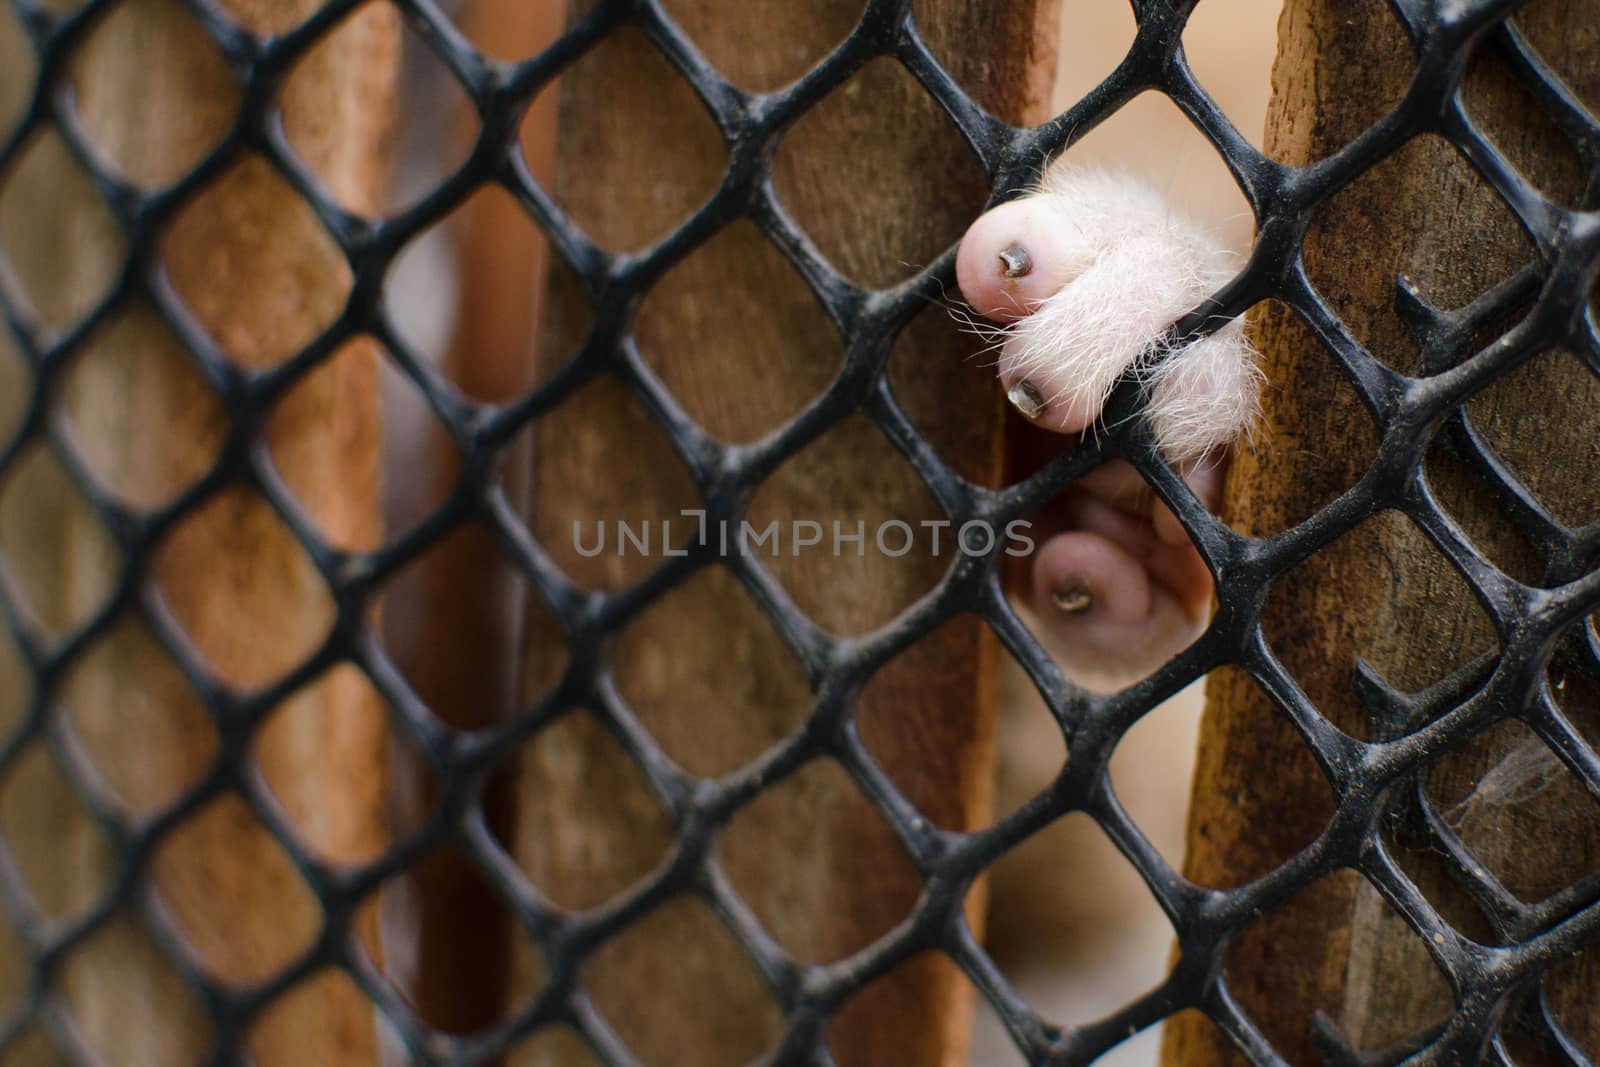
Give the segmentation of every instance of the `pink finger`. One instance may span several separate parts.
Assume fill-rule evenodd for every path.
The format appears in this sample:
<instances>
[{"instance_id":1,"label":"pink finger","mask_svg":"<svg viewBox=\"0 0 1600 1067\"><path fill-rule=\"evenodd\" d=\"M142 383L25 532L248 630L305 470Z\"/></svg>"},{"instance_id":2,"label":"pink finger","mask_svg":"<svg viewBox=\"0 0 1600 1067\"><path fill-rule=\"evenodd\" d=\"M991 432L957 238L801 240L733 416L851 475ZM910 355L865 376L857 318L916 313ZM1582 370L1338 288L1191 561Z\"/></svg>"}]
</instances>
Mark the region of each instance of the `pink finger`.
<instances>
[{"instance_id":1,"label":"pink finger","mask_svg":"<svg viewBox=\"0 0 1600 1067\"><path fill-rule=\"evenodd\" d=\"M974 222L961 241L956 263L957 280L965 299L979 315L1003 323L1024 318L1092 263L1092 252L1081 242L1076 227L1064 218L1051 198L1032 197L997 206Z\"/></svg>"},{"instance_id":2,"label":"pink finger","mask_svg":"<svg viewBox=\"0 0 1600 1067\"><path fill-rule=\"evenodd\" d=\"M1083 530L1056 535L1044 543L1033 561L1032 589L1034 607L1043 618L1072 620L1074 626L1096 626L1100 632L1110 628L1122 631L1143 624L1150 614L1151 590L1146 571L1136 560L1104 537Z\"/></svg>"},{"instance_id":3,"label":"pink finger","mask_svg":"<svg viewBox=\"0 0 1600 1067\"><path fill-rule=\"evenodd\" d=\"M1208 611L1214 585L1211 574L1198 552L1186 538L1179 544L1165 543L1156 538L1150 525L1102 501L1084 494L1073 498L1066 507L1069 520L1078 530L1097 535L1116 545L1141 568L1144 582L1157 587L1169 595L1184 616L1191 619L1203 619Z\"/></svg>"}]
</instances>

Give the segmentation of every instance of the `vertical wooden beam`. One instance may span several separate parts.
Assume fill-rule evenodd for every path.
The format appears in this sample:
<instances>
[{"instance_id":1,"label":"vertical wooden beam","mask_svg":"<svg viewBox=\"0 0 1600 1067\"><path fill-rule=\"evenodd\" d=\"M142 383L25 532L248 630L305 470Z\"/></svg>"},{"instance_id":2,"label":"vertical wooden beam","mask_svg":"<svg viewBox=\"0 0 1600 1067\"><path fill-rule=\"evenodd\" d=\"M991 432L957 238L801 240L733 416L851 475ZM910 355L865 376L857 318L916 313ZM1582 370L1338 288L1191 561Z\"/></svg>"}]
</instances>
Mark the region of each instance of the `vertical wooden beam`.
<instances>
[{"instance_id":1,"label":"vertical wooden beam","mask_svg":"<svg viewBox=\"0 0 1600 1067\"><path fill-rule=\"evenodd\" d=\"M419 695L442 720L461 729L481 729L514 713L521 699L523 587L488 526L468 525L447 537L385 591L385 643ZM492 404L510 401L530 387L535 377L537 325L545 296L548 243L507 192L488 187L451 217L460 300L441 370L469 397ZM432 1025L456 1034L481 1028L502 1017L514 939L511 912L459 853L435 853L414 868L415 974L408 977L419 1013ZM566 10L562 0L470 0L461 16L469 39L505 58L530 58L558 37ZM455 447L441 426L428 420L416 464L395 473L422 500L444 499L461 473ZM546 90L532 104L520 139L532 175L548 187L553 170L557 94ZM506 447L501 466L503 482L520 504L530 481L531 442L524 437ZM509 835L514 814L504 775L491 781L483 799L486 817L499 835ZM402 805L424 811L433 803L419 768L400 762L395 785ZM456 116L463 134L473 115Z\"/></svg>"},{"instance_id":2,"label":"vertical wooden beam","mask_svg":"<svg viewBox=\"0 0 1600 1067\"><path fill-rule=\"evenodd\" d=\"M206 331L243 368L262 369L291 356L337 315L349 286L348 267L311 211L265 160L244 158L185 204L164 236L160 253L173 286ZM242 486L223 491L174 529L152 555L150 577L216 678L244 692L269 682L316 647L332 620L332 600L298 544L258 493ZM132 298L85 345L50 397L102 486L134 508L163 504L209 467L225 428L224 417L174 336L143 298ZM98 157L142 188L157 189L181 176L229 127L239 96L228 69L186 9L172 0L131 0L105 16L73 57L76 107ZM223 984L267 979L317 937L322 911L263 826L239 798L225 794L182 823L156 848L146 872L200 967ZM220 750L197 698L140 621L130 618L113 627L51 696L53 707L132 815L153 815L203 775ZM254 733L250 752L306 846L330 864L371 859L385 843L386 725L379 699L354 668L336 668L292 696ZM376 349L358 339L297 385L271 411L265 434L280 474L326 541L346 549L369 549L379 543ZM300 155L342 205L371 216L380 209L398 40L396 12L374 4L352 16L296 66L281 94L287 132ZM210 1045L209 1024L147 933L128 915L106 927L62 965L57 989L84 1039L116 1062L152 1067L196 1063ZM57 138L45 132L6 189L0 241L46 331L68 328L120 267L125 247ZM43 631L59 633L82 621L119 572L121 562L95 519L58 480L45 479L10 495L0 539L12 571L37 595L29 607ZM8 809L7 843L46 911L75 914L108 888L121 858L92 844L98 834L65 780L40 759L52 788ZM326 973L274 1005L250 1033L250 1052L260 1064L372 1065L377 1053L373 1010L349 981ZM281 33L316 10L311 0L236 0L222 8L256 33Z\"/></svg>"},{"instance_id":3,"label":"vertical wooden beam","mask_svg":"<svg viewBox=\"0 0 1600 1067\"><path fill-rule=\"evenodd\" d=\"M840 269L873 286L901 277L955 240L984 203L987 185L949 126L898 63L877 60L804 117L779 149L773 177L786 208ZM750 441L778 425L826 386L840 364L840 343L801 280L755 227L738 222L675 268L640 312L638 338L651 367L708 431L725 440ZM808 700L792 659L728 575L715 568L673 593L622 636L613 664L623 694L668 753L697 775L731 772L798 727ZM556 197L594 239L607 248L637 248L665 234L717 187L726 160L718 137L679 77L640 34L621 32L564 77ZM882 932L908 910L920 888L889 828L839 769L815 765L776 785L723 831L717 852L736 890L788 950L809 961L836 958ZM779 1023L749 964L699 905L677 900L603 949L583 975L600 1012L645 1063L738 1064L762 1053ZM517 857L541 889L568 906L596 905L646 873L669 845L670 831L616 743L583 717L536 737L520 764ZM931 820L967 829L987 821L992 775L997 653L985 629L967 620L947 625L874 679L856 712L872 753ZM612 589L639 578L650 564L610 552L588 559L573 550L573 521L667 519L698 501L659 433L620 387L593 384L540 423L534 527L563 570L589 588ZM920 30L966 89L1008 122L1040 121L1054 65L1051 0L985 7L935 0L915 5ZM774 475L752 506L762 519L856 520L881 514L913 521L943 517L888 442L858 417L845 422ZM756 90L773 90L798 78L851 30L864 6L855 1L691 0L670 5L672 16L733 83ZM849 1003L828 1034L840 1064L964 1064L971 995L947 961L919 958ZM946 321L907 331L901 402L923 416L949 461L973 477L997 479L1002 418L994 389L961 389L963 342ZM833 560L827 551L766 563L818 624L842 632L880 623L934 581L950 561L925 553L889 565ZM553 292L545 351L559 359L584 337L579 294ZM558 638L530 631L530 670L547 663ZM570 1062L530 1053L527 1065Z\"/></svg>"},{"instance_id":4,"label":"vertical wooden beam","mask_svg":"<svg viewBox=\"0 0 1600 1067\"><path fill-rule=\"evenodd\" d=\"M1355 334L1377 355L1409 374L1417 369L1417 346L1395 310L1395 278L1404 272L1436 308L1463 306L1532 261L1533 252L1508 210L1446 141L1427 137L1411 143L1322 207L1305 243L1307 269ZM1402 691L1417 691L1494 645L1487 621L1465 583L1406 519L1387 513L1368 521L1277 583L1265 614L1267 633L1298 681L1340 727L1362 737L1378 733L1355 701L1353 671L1359 656ZM1451 1012L1448 988L1414 933L1365 881L1347 872L1325 880L1260 921L1232 948L1227 974L1245 1009L1290 1062L1316 1062L1311 1026L1314 1011L1324 1011L1358 1050L1374 1051L1415 1036ZM1262 873L1320 832L1328 814L1328 791L1286 717L1241 673L1222 673L1210 683L1197 767L1186 874L1207 885L1233 885ZM1247 534L1278 530L1305 516L1359 477L1372 453L1371 424L1341 372L1292 313L1274 305L1254 322L1268 377L1264 431L1236 455L1226 491L1224 515ZM1515 873L1516 890L1531 901L1593 869L1600 855L1591 803L1531 732L1496 729L1430 766L1423 779L1443 814L1487 868ZM1345 145L1400 97L1415 61L1388 4L1293 0L1283 10L1266 151L1285 164L1306 165ZM1530 489L1577 525L1596 517L1600 391L1574 358L1551 354L1472 399L1469 413ZM1464 83L1469 112L1523 173L1557 201L1577 204L1582 185L1572 152L1496 58L1475 59ZM1425 467L1431 485L1477 544L1511 574L1537 583L1539 563L1471 473L1437 448ZM1517 19L1542 54L1585 100L1600 100L1596 37L1600 4L1573 0L1525 7ZM1170 1024L1163 1057L1170 1067L1244 1062L1225 1037L1190 1013ZM1400 847L1401 859L1443 914L1470 936L1485 936L1482 919L1421 851ZM1593 962L1576 965L1550 989L1571 1033L1592 1054L1595 1038ZM1593 737L1594 697L1573 687L1566 713ZM1290 766L1301 773L1264 775L1261 768Z\"/></svg>"}]
</instances>

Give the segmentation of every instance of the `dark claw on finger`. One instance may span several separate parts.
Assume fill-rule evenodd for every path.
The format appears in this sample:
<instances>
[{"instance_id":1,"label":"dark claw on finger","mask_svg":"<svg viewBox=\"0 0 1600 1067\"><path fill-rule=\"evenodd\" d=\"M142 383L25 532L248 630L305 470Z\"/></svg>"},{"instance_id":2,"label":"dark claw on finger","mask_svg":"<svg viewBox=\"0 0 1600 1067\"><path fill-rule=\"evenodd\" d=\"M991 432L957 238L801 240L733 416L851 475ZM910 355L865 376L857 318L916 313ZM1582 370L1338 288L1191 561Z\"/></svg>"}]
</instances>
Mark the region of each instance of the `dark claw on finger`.
<instances>
[{"instance_id":1,"label":"dark claw on finger","mask_svg":"<svg viewBox=\"0 0 1600 1067\"><path fill-rule=\"evenodd\" d=\"M1000 251L998 255L1005 275L1012 278L1024 276L1031 272L1033 265L1030 254L1021 246L1017 244L1011 244Z\"/></svg>"}]
</instances>

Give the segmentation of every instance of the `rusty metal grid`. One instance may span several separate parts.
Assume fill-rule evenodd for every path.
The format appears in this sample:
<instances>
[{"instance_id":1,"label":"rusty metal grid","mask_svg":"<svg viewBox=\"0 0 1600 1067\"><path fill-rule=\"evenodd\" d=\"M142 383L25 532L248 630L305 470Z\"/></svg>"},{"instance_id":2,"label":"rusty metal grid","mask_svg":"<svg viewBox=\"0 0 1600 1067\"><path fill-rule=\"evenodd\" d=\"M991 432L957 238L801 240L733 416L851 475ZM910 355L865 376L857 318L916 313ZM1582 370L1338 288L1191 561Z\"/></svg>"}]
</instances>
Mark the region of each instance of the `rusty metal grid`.
<instances>
[{"instance_id":1,"label":"rusty metal grid","mask_svg":"<svg viewBox=\"0 0 1600 1067\"><path fill-rule=\"evenodd\" d=\"M1500 923L1505 945L1481 946L1454 931L1400 867L1378 828L1429 761L1501 717L1521 717L1598 796L1600 760L1541 688L1554 650L1600 677L1600 650L1585 618L1600 606L1600 527L1563 528L1476 435L1459 406L1486 383L1553 347L1567 348L1600 373L1600 326L1587 302L1600 260L1600 214L1559 207L1526 182L1466 115L1458 87L1469 55L1497 48L1582 154L1590 206L1600 206L1600 127L1508 23L1511 0L1395 0L1416 52L1417 72L1401 102L1340 152L1300 170L1273 163L1240 135L1191 75L1180 42L1190 3L1136 2L1138 37L1117 70L1068 112L1037 128L1011 128L969 100L920 39L909 0L871 0L850 38L795 84L765 95L736 89L705 61L658 0L601 0L544 54L509 65L479 56L432 0L392 0L478 106L483 128L467 162L405 214L370 223L344 213L295 160L276 115L272 90L299 57L357 5L334 0L300 28L270 41L251 38L205 0L185 0L237 74L250 118L169 191L146 196L97 166L73 118L65 66L74 47L117 0L98 0L62 19L34 0L11 0L36 49L40 73L27 117L0 149L0 176L39 127L53 123L91 174L129 240L128 270L82 327L45 344L16 293L3 289L5 321L36 382L20 432L0 450L0 479L41 439L74 474L127 561L115 596L82 629L49 643L31 629L11 583L0 583L0 609L37 683L24 729L0 750L0 773L34 742L60 743L50 687L122 611L145 614L228 738L218 769L159 817L136 823L89 800L124 864L108 898L66 927L40 922L13 864L0 864L0 896L26 942L35 980L23 1013L0 1032L0 1048L39 1018L73 1059L83 1055L50 982L63 957L141 889L140 873L159 840L220 790L242 789L324 906L325 934L286 973L256 989L226 988L185 963L166 926L151 924L215 1022L212 1064L242 1063L246 1029L275 995L325 966L342 968L381 1008L417 1064L481 1064L555 1020L574 1025L602 1063L636 1063L583 993L579 967L594 948L674 893L700 895L748 954L786 1018L783 1038L764 1063L829 1064L823 1029L844 999L914 954L936 948L962 968L1032 1064L1085 1064L1137 1031L1189 1007L1201 1009L1256 1064L1284 1062L1231 994L1222 964L1231 940L1254 919L1336 869L1359 870L1418 934L1454 989L1457 1011L1417 1046L1431 1062L1512 1062L1497 1030L1510 1005L1533 1002L1547 1051L1569 1064L1583 1060L1535 995L1544 970L1600 937L1600 882L1592 878L1538 906L1523 905L1483 874L1437 812L1419 811L1461 881ZM1356 485L1309 520L1265 540L1242 537L1206 513L1154 452L1132 382L1118 390L1105 422L1118 427L1022 482L992 491L964 480L943 464L900 409L886 383L887 352L898 333L953 276L951 251L895 289L867 292L833 270L778 204L766 179L777 142L801 115L875 56L899 60L948 114L990 176L996 200L1015 194L1039 165L1146 89L1165 93L1204 132L1247 193L1259 233L1248 267L1221 295L1174 326L1185 337L1270 297L1291 305L1335 355L1379 427L1378 460ZM745 770L708 782L687 777L654 745L609 683L603 647L641 609L715 559L708 551L669 561L639 585L609 595L581 591L553 567L491 475L499 449L587 381L607 373L623 380L663 428L700 488L709 519L738 521L755 485L850 413L866 413L902 451L953 523L1026 518L1103 457L1128 457L1178 511L1220 582L1220 610L1202 639L1147 680L1113 696L1088 696L1066 682L1010 609L999 584L998 554L958 559L934 590L880 630L835 639L809 623L753 557L726 560L805 666L815 700L805 727ZM1262 878L1230 891L1199 887L1170 867L1117 802L1107 771L1111 751L1132 723L1184 685L1227 663L1245 669L1291 717L1334 787L1338 814L1315 841ZM1503 199L1534 241L1539 260L1510 285L1457 314L1412 307L1412 323L1434 340L1425 377L1402 377L1362 348L1307 280L1299 249L1314 208L1410 138L1428 131L1447 137ZM1367 743L1338 731L1271 654L1258 619L1270 582L1383 508L1409 515L1476 590L1502 641L1499 657L1418 698L1368 677L1363 699L1387 721L1423 724ZM725 446L701 432L644 367L631 340L631 312L654 281L734 219L752 218L802 274L835 323L847 325L847 361L830 389L785 426L748 446ZM721 188L674 232L641 254L613 255L595 247L527 173L514 138L531 97L609 33L628 24L641 28L701 97L731 155ZM1044 693L1073 756L1057 782L1014 813L978 834L947 833L922 820L871 759L850 724L851 698L884 662L961 612L980 615ZM476 405L451 388L396 334L379 297L383 274L407 242L492 180L512 190L587 291L596 323L579 353L534 391L505 406ZM1036 1014L988 957L962 917L967 888L1002 852L1070 811L1087 812L1136 868L1176 930L1182 956L1161 986L1090 1025L1065 1029ZM372 553L341 553L325 543L274 474L257 433L269 404L349 338L376 335L456 439L466 472L456 494L413 531ZM315 209L357 278L345 314L299 356L265 373L242 373L194 329L158 273L157 237L176 209L243 149L262 151ZM909 919L845 960L809 967L784 957L716 873L715 832L763 789L821 755L837 759L890 821L926 886ZM454 734L410 693L364 620L385 580L467 520L489 522L567 634L570 662L557 688L504 727ZM564 711L581 705L598 713L639 764L678 828L675 858L622 898L581 916L553 911L516 875L475 809L485 771ZM395 724L440 767L442 805L422 829L371 865L347 871L320 864L250 790L243 761L251 731L284 696L341 661L356 665L388 701ZM338 624L309 660L261 693L228 692L186 648L145 574L163 534L226 486L242 481L264 493L315 562L338 606ZM149 291L222 401L234 429L215 468L163 510L134 514L97 488L52 417L52 391L80 341L128 291ZM462 1038L433 1033L355 944L355 904L447 840L473 854L548 959L549 986L502 1025ZM1552 567L1545 587L1522 585L1492 566L1432 497L1421 473L1423 451L1441 431L1501 496ZM1532 295L1531 309L1489 345L1471 350L1472 328Z\"/></svg>"}]
</instances>

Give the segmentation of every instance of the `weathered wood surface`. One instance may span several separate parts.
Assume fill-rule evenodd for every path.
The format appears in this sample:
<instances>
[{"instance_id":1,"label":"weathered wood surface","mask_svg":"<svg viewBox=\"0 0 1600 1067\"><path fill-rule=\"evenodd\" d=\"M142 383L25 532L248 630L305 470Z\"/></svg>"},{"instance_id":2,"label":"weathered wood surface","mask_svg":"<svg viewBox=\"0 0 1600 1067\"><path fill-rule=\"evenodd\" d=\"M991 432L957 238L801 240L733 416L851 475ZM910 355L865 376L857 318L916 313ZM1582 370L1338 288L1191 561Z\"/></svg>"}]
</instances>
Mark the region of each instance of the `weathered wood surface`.
<instances>
[{"instance_id":1,"label":"weathered wood surface","mask_svg":"<svg viewBox=\"0 0 1600 1067\"><path fill-rule=\"evenodd\" d=\"M900 279L950 245L985 202L985 179L944 117L897 62L874 61L797 123L777 152L774 180L784 205L837 267L869 286ZM750 441L779 425L828 384L843 359L840 340L797 274L751 222L736 222L672 270L643 304L636 325L648 364L707 431L726 441ZM612 658L620 691L670 756L695 775L732 772L797 728L810 703L800 668L730 573L714 567L668 595L623 633ZM687 86L638 31L620 31L564 76L556 197L605 248L637 249L664 235L717 188L726 159L720 137ZM733 886L785 949L806 962L839 958L887 930L911 908L920 887L890 829L839 768L824 761L774 785L721 833L717 852ZM852 417L776 472L752 501L749 520L866 521L867 554L817 552L762 560L806 612L832 632L859 632L882 623L936 581L951 559L920 550L899 560L874 555L870 532L878 520L941 518L912 471L869 422ZM776 1007L738 948L699 902L679 898L613 942L584 971L595 1005L644 1063L738 1064L762 1053L780 1032ZM534 882L563 907L595 906L645 876L670 849L670 826L636 770L596 720L582 715L542 732L520 759L515 854ZM975 827L987 821L992 775L996 651L979 625L957 620L896 661L864 692L856 714L872 753L929 818L948 827ZM540 423L534 497L535 532L566 572L586 587L612 590L641 577L662 560L574 551L572 522L660 521L698 503L691 484L660 432L620 385L588 386ZM935 0L917 5L918 25L953 72L988 108L1012 121L1040 120L1052 64L1051 2L1030 0L993 9ZM862 10L855 2L684 0L669 8L700 50L739 86L769 91L797 78L849 32ZM904 966L847 1004L828 1035L841 1065L964 1063L970 995L949 963L923 957ZM902 336L890 370L901 400L960 470L980 479L997 479L1001 420L997 391L936 306ZM565 359L585 336L581 295L555 291L546 331L546 358ZM530 676L546 674L560 643L548 628L530 627ZM568 1053L541 1046L520 1063L571 1063Z\"/></svg>"},{"instance_id":2,"label":"weathered wood surface","mask_svg":"<svg viewBox=\"0 0 1600 1067\"><path fill-rule=\"evenodd\" d=\"M173 219L160 249L172 284L202 326L240 367L267 368L292 355L337 316L349 286L348 268L309 208L264 160L245 158L194 197ZM152 556L150 578L218 680L246 692L272 681L318 646L333 619L332 601L303 551L257 492L241 486L221 493L167 535ZM167 503L214 461L227 421L178 342L149 305L131 298L91 338L55 391L54 407L70 419L76 444L103 487L131 507ZM229 128L239 96L225 64L183 6L171 0L132 0L106 15L73 59L78 112L99 156L134 183L153 190L180 176ZM225 984L268 979L317 938L323 913L270 835L240 799L225 794L164 838L148 868L164 909L204 970ZM219 750L204 708L142 622L130 615L113 627L60 683L51 704L119 802L137 818L157 813L203 777ZM336 668L278 707L252 739L252 756L307 848L332 864L370 859L385 845L385 719L376 696L353 668ZM328 542L355 550L379 543L376 349L357 340L297 385L272 410L265 433L281 476ZM286 126L297 151L345 207L374 215L379 208L399 38L396 12L378 4L351 17L296 68L282 92ZM51 132L34 141L0 197L0 239L44 330L66 331L96 302L122 263L123 241L59 139ZM59 971L59 989L85 1040L111 1061L156 1067L195 1063L207 1052L211 1025L138 920L128 912L97 934ZM42 636L70 632L101 604L121 566L115 549L52 457L38 449L23 462L0 501L0 542ZM80 914L107 889L121 860L106 845L54 759L38 746L20 760L0 790L7 842L39 907L58 918ZM349 980L326 973L271 1007L251 1031L250 1050L258 1064L372 1065L377 1054L374 1013ZM237 0L222 7L259 34L287 30L316 8L309 0ZM0 21L0 52L17 53L14 25ZM17 385L16 363L6 361L0 393ZM18 693L26 680L9 670L0 686ZM26 87L6 76L7 95Z\"/></svg>"},{"instance_id":3,"label":"weathered wood surface","mask_svg":"<svg viewBox=\"0 0 1600 1067\"><path fill-rule=\"evenodd\" d=\"M1530 262L1532 250L1508 210L1445 141L1424 137L1394 155L1323 207L1305 242L1311 277L1362 341L1393 366L1414 372L1418 349L1394 310L1395 279L1403 271L1437 308L1458 308ZM1400 690L1417 691L1494 646L1493 633L1467 586L1406 519L1383 514L1330 546L1275 587L1264 619L1274 646L1304 688L1344 730L1374 737L1350 687L1357 656ZM1326 879L1254 925L1229 954L1229 982L1250 1015L1291 1063L1318 1062L1310 1041L1312 1012L1322 1009L1358 1049L1375 1050L1420 1032L1450 1012L1448 989L1415 935L1370 886L1349 872ZM1221 673L1210 684L1189 834L1187 875L1207 885L1234 886L1262 873L1304 845L1327 823L1329 791L1288 720L1242 673ZM1265 429L1235 456L1224 505L1226 518L1248 533L1277 531L1304 517L1356 480L1373 455L1372 425L1340 372L1294 315L1273 305L1254 323L1269 379ZM1441 812L1489 869L1524 900L1539 899L1600 865L1600 840L1593 803L1526 728L1502 726L1429 767L1424 781ZM1268 154L1297 166L1323 157L1348 142L1400 96L1413 69L1411 50L1386 3L1292 0L1283 11L1267 134ZM1600 515L1600 389L1573 358L1551 353L1474 398L1468 407L1475 424L1560 518L1578 525ZM1495 59L1475 61L1465 81L1468 107L1504 153L1548 194L1571 205L1582 190L1573 155ZM1592 107L1600 103L1600 7L1590 0L1528 4L1516 18L1537 48ZM1451 456L1436 448L1425 469L1440 498L1490 557L1519 579L1539 581L1538 562L1485 492ZM1592 960L1562 966L1548 984L1554 1008L1579 1045L1594 1054L1600 1034ZM1168 1029L1164 1061L1175 1067L1244 1062L1221 1033L1190 1012ZM1399 846L1403 862L1444 915L1470 936L1487 936L1481 919L1416 846ZM1596 736L1596 694L1574 682L1563 690L1564 711L1592 738Z\"/></svg>"}]
</instances>

